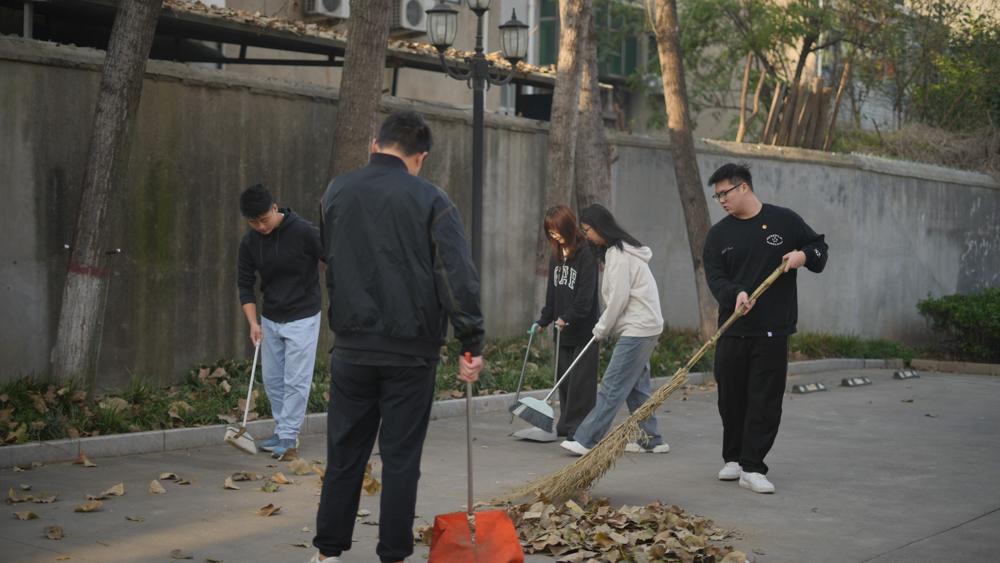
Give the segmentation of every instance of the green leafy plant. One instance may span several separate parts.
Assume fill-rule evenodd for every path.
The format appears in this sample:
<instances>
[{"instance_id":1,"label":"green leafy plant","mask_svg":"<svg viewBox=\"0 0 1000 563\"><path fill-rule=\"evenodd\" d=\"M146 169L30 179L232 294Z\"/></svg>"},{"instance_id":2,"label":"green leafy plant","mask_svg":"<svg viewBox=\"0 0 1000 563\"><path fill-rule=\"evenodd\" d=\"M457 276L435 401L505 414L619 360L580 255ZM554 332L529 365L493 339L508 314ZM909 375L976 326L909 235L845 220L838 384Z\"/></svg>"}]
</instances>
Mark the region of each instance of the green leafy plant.
<instances>
[{"instance_id":1,"label":"green leafy plant","mask_svg":"<svg viewBox=\"0 0 1000 563\"><path fill-rule=\"evenodd\" d=\"M949 295L938 298L929 297L917 303L917 309L929 322L932 330L942 337L937 341L938 351L957 359L982 362L1000 362L1000 288L988 288L978 293L963 295Z\"/></svg>"}]
</instances>

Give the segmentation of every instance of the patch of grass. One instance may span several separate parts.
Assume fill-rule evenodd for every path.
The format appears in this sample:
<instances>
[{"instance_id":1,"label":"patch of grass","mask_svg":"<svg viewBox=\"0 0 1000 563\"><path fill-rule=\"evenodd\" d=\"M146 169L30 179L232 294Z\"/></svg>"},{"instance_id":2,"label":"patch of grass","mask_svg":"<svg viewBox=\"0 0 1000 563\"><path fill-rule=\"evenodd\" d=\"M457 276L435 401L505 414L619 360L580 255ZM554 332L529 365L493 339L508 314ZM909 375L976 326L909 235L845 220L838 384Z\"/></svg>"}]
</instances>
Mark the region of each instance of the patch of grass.
<instances>
[{"instance_id":1,"label":"patch of grass","mask_svg":"<svg viewBox=\"0 0 1000 563\"><path fill-rule=\"evenodd\" d=\"M900 343L882 339L865 339L852 335L835 335L819 333L797 333L790 338L789 345L789 353L791 361L800 360L830 358L857 358L864 359L901 358L908 364L914 356L914 350Z\"/></svg>"},{"instance_id":2,"label":"patch of grass","mask_svg":"<svg viewBox=\"0 0 1000 563\"><path fill-rule=\"evenodd\" d=\"M127 387L116 393L91 396L77 383L57 384L42 378L23 378L0 385L0 443L13 444L31 441L208 425L241 420L251 366L250 360L223 359L213 363L193 367L178 385L161 388L140 377L134 378ZM902 358L908 362L913 356L912 349L894 342L848 336L804 333L794 335L790 341L790 360L834 357L865 358ZM478 395L515 391L525 353L527 337L488 342L484 352L486 367L473 392ZM695 330L666 330L650 360L653 377L671 376L702 345ZM547 332L534 338L525 373L524 390L550 388L553 381L552 351L555 345ZM451 342L443 349L436 382L437 399L464 397L465 385L456 378L459 343ZM325 362L317 361L307 409L309 413L326 412L330 375ZM258 370L251 410L258 418L271 417L270 405L260 382ZM693 371L711 371L714 351L710 349L694 367ZM614 346L604 342L600 355L600 374L606 369Z\"/></svg>"}]
</instances>

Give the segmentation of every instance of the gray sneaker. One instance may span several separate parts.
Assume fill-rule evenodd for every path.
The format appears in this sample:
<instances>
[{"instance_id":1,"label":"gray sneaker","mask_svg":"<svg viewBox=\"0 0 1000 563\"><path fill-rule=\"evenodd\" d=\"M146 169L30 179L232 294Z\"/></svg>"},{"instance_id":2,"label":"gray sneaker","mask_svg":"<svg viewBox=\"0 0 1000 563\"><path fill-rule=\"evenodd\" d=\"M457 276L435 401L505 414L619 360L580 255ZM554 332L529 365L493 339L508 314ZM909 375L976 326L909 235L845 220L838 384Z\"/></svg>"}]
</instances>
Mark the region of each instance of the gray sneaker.
<instances>
[{"instance_id":1,"label":"gray sneaker","mask_svg":"<svg viewBox=\"0 0 1000 563\"><path fill-rule=\"evenodd\" d=\"M298 437L294 439L279 439L277 444L270 450L273 458L278 459L282 458L288 450L297 449L299 444Z\"/></svg>"}]
</instances>

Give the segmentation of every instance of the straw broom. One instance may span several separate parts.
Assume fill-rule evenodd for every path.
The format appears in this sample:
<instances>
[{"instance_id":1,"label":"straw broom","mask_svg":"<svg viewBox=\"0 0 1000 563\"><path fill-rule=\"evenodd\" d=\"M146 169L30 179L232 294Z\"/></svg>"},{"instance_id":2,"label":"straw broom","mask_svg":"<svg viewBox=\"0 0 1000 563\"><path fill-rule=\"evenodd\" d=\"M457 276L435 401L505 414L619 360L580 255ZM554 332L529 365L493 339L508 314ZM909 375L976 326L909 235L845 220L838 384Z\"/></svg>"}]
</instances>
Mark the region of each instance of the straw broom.
<instances>
[{"instance_id":1,"label":"straw broom","mask_svg":"<svg viewBox=\"0 0 1000 563\"><path fill-rule=\"evenodd\" d=\"M649 399L586 454L560 470L531 482L493 500L491 504L498 505L529 497L535 497L548 503L557 503L571 498L579 492L587 490L608 471L613 467L629 442L636 440L644 434L639 424L650 416L675 391L686 383L689 371L705 353L736 320L745 314L745 307L733 313L719 329L689 360L685 366L677 370L670 380L658 389ZM765 279L749 298L752 302L761 296L784 271L786 260Z\"/></svg>"}]
</instances>

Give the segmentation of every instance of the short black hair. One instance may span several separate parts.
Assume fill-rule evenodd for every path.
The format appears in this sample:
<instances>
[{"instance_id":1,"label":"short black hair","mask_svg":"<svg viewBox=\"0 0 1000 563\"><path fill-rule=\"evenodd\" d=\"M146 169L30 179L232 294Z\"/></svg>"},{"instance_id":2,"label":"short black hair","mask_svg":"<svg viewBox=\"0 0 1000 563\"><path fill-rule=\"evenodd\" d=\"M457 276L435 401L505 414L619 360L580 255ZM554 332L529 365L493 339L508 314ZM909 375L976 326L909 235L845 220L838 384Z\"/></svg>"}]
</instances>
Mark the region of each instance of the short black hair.
<instances>
[{"instance_id":1,"label":"short black hair","mask_svg":"<svg viewBox=\"0 0 1000 563\"><path fill-rule=\"evenodd\" d=\"M240 209L243 216L249 219L259 217L264 214L272 207L273 201L272 197L268 190L261 184L255 184L242 192L240 198Z\"/></svg>"},{"instance_id":2,"label":"short black hair","mask_svg":"<svg viewBox=\"0 0 1000 563\"><path fill-rule=\"evenodd\" d=\"M744 162L738 163L730 163L725 164L719 168L712 174L707 183L709 186L713 186L717 183L723 180L727 180L734 185L744 182L753 190L752 176L748 164Z\"/></svg>"},{"instance_id":3,"label":"short black hair","mask_svg":"<svg viewBox=\"0 0 1000 563\"><path fill-rule=\"evenodd\" d=\"M430 127L420 114L412 111L394 112L383 121L378 132L376 141L381 148L395 147L408 156L430 151L433 143Z\"/></svg>"}]
</instances>

